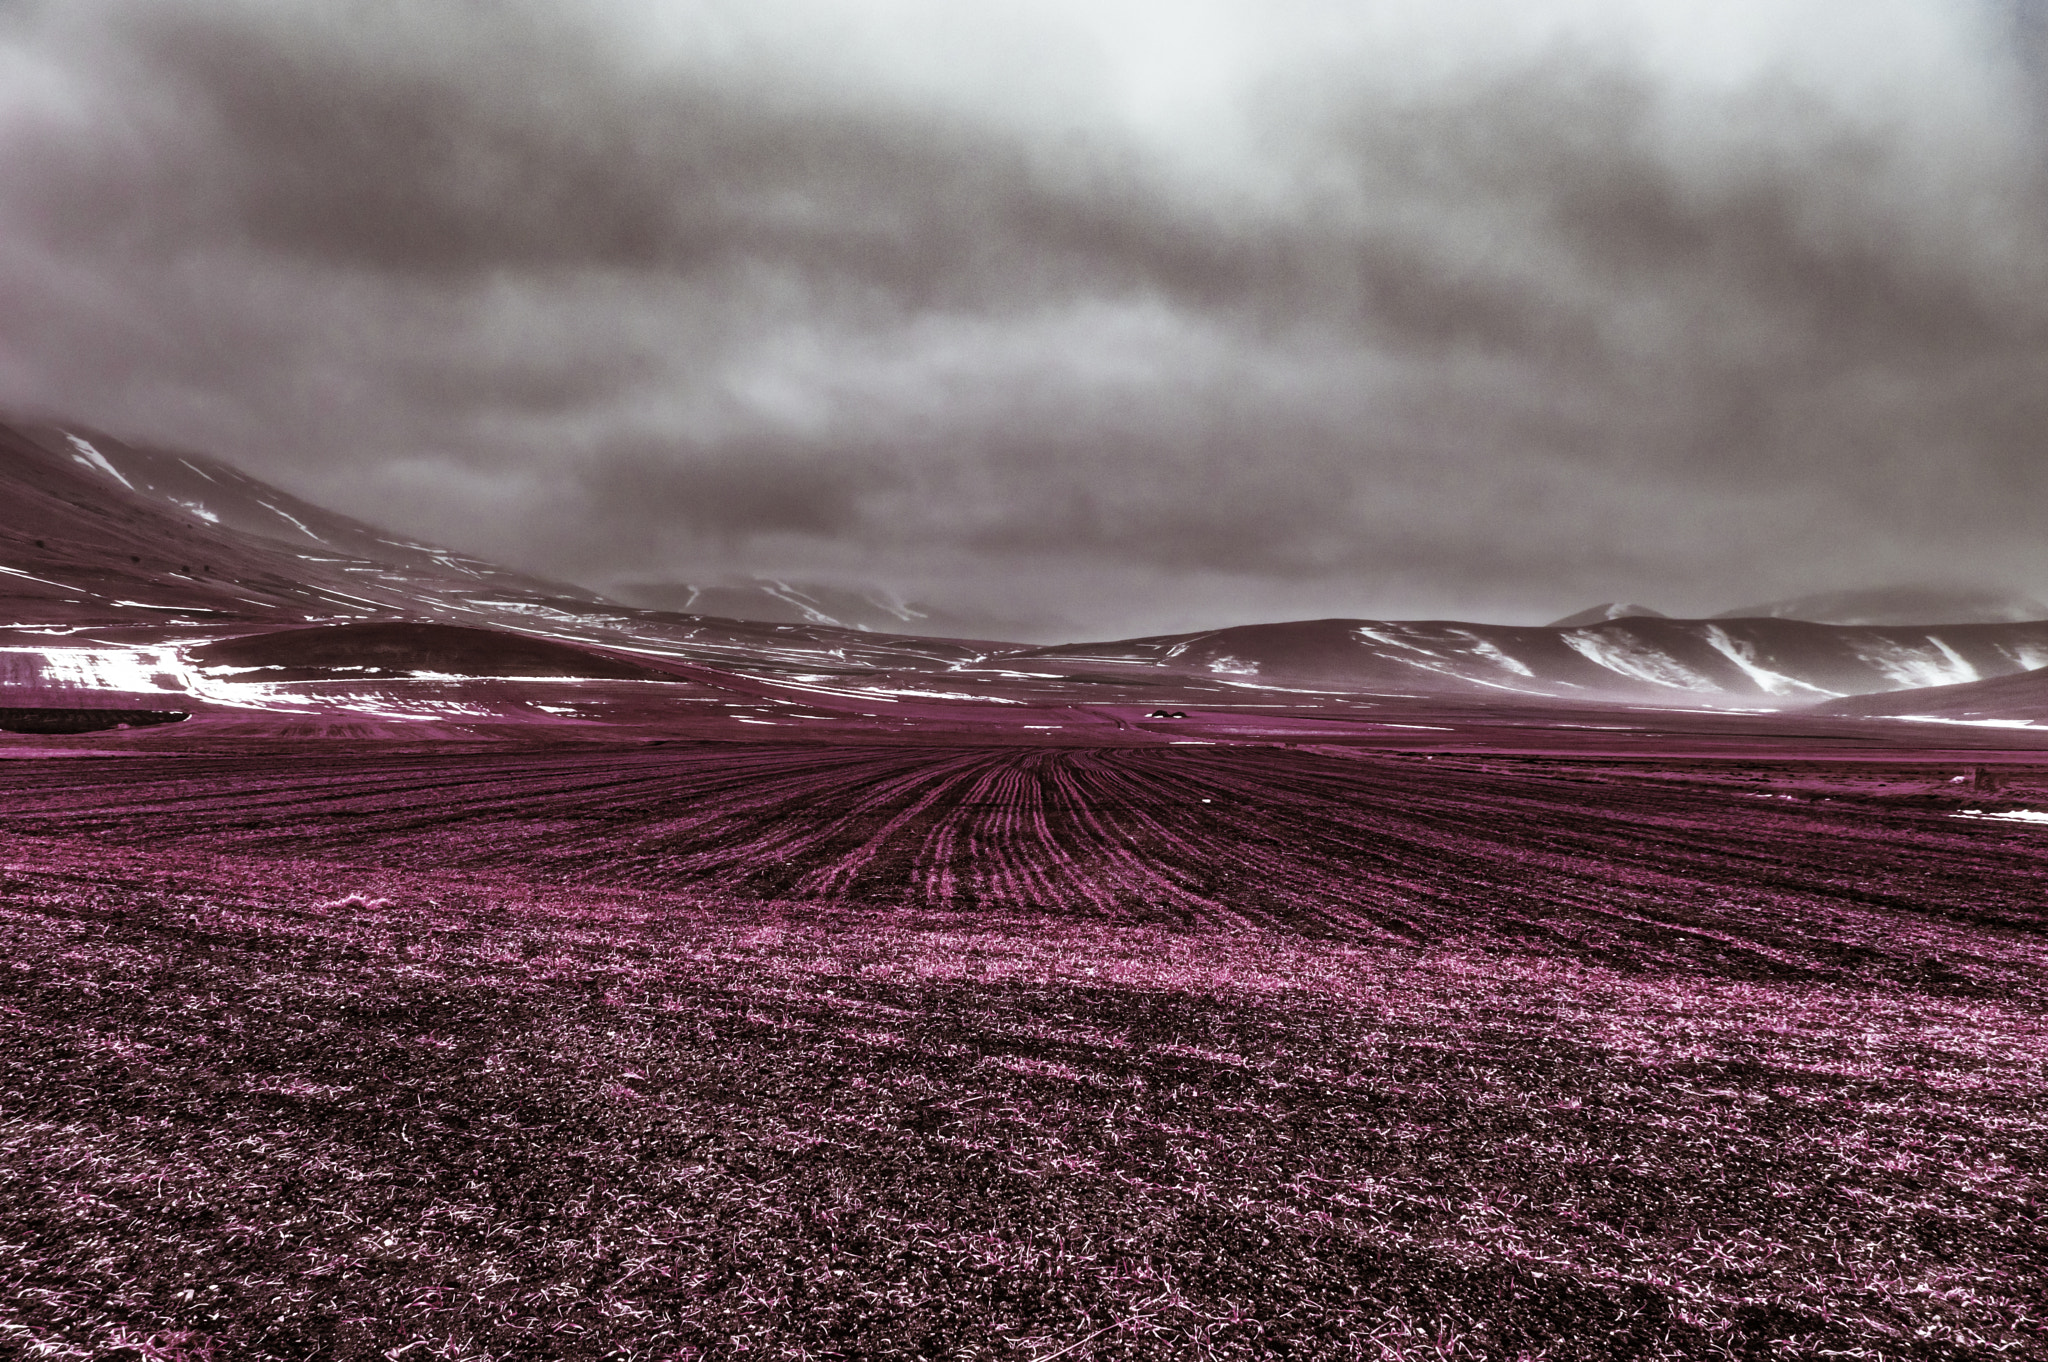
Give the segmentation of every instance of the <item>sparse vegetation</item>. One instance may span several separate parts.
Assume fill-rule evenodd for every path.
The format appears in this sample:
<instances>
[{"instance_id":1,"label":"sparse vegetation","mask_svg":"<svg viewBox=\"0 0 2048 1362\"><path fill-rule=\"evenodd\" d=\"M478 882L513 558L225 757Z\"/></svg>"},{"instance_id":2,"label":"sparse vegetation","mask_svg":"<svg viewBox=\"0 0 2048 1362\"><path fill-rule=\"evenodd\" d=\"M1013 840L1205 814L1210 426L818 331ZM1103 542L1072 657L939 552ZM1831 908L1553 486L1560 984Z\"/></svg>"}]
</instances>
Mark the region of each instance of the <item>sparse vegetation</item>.
<instances>
[{"instance_id":1,"label":"sparse vegetation","mask_svg":"<svg viewBox=\"0 0 2048 1362\"><path fill-rule=\"evenodd\" d=\"M1200 1358L2016 1357L2041 1353L2048 1254L2041 833L1873 799L1783 803L1617 764L1339 760L1260 750L1149 752L737 750L723 746L660 753L331 759L279 767L201 758L9 764L0 796L0 1336L23 1357Z\"/></svg>"}]
</instances>

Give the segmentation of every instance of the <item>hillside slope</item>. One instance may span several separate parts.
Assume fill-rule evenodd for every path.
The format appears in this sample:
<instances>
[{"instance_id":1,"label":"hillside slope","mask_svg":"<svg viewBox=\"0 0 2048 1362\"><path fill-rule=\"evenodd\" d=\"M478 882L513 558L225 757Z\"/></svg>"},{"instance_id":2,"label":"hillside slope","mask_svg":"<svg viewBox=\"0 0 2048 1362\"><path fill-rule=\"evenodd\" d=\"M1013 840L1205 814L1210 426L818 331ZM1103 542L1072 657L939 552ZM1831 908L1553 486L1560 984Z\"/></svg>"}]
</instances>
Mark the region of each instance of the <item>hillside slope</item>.
<instances>
[{"instance_id":1,"label":"hillside slope","mask_svg":"<svg viewBox=\"0 0 2048 1362\"><path fill-rule=\"evenodd\" d=\"M1815 706L1814 713L1853 717L1896 717L1985 724L2048 724L2048 668L1974 682L1909 691L1847 697Z\"/></svg>"},{"instance_id":2,"label":"hillside slope","mask_svg":"<svg viewBox=\"0 0 2048 1362\"><path fill-rule=\"evenodd\" d=\"M1848 695L1976 681L2048 665L2048 622L1888 628L1834 626L1779 619L1686 620L1633 616L1572 627L1501 626L1447 621L1400 622L1325 620L1249 626L1103 644L1069 645L1012 653L1009 661L1080 663L1123 671L1143 669L1209 674L1243 686L1338 687L1405 694L1428 693L1774 706Z\"/></svg>"},{"instance_id":3,"label":"hillside slope","mask_svg":"<svg viewBox=\"0 0 2048 1362\"><path fill-rule=\"evenodd\" d=\"M454 552L386 536L370 526L309 505L212 459L131 446L106 436L29 424L0 425L0 596L13 620L43 624L138 624L150 619L270 621L365 618L422 612L485 617L552 606L576 610L603 607L603 599L577 587L545 581Z\"/></svg>"}]
</instances>

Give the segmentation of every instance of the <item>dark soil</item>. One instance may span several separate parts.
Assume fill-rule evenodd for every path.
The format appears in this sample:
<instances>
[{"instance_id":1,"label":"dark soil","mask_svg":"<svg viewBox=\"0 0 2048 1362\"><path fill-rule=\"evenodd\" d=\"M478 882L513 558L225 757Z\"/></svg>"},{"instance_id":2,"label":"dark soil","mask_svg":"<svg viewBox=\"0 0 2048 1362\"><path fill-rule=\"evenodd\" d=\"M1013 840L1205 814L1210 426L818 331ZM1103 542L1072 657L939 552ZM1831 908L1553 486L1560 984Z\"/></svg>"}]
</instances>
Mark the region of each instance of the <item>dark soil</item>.
<instances>
[{"instance_id":1,"label":"dark soil","mask_svg":"<svg viewBox=\"0 0 2048 1362\"><path fill-rule=\"evenodd\" d=\"M1371 1358L2038 1357L2048 1233L2045 831L1908 803L1930 772L1307 755L1268 749L894 751L703 746L630 753L407 755L313 748L291 763L181 757L5 763L0 793L0 1337L25 1356L145 1358Z\"/></svg>"}]
</instances>

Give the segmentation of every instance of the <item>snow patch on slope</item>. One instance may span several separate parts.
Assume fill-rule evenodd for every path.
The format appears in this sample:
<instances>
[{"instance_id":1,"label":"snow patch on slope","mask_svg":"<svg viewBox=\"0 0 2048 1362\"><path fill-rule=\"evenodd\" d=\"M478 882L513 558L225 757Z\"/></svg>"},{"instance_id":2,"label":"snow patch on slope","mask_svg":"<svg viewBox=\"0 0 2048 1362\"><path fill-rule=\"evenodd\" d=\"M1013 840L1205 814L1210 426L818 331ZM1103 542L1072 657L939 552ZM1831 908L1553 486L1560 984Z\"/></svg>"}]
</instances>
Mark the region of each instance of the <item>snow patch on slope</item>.
<instances>
[{"instance_id":1,"label":"snow patch on slope","mask_svg":"<svg viewBox=\"0 0 2048 1362\"><path fill-rule=\"evenodd\" d=\"M1469 631L1459 630L1454 632L1469 640L1474 654L1516 675L1532 678L1536 675L1532 669L1491 642Z\"/></svg>"},{"instance_id":2,"label":"snow patch on slope","mask_svg":"<svg viewBox=\"0 0 2048 1362\"><path fill-rule=\"evenodd\" d=\"M56 686L72 689L132 692L184 691L182 669L172 648L129 648L42 647L34 649L0 649L1 652L30 654L39 657L42 678Z\"/></svg>"},{"instance_id":3,"label":"snow patch on slope","mask_svg":"<svg viewBox=\"0 0 2048 1362\"><path fill-rule=\"evenodd\" d=\"M1361 638L1388 646L1414 652L1424 652L1428 651L1415 643L1392 632L1388 629L1361 625L1356 628L1355 633Z\"/></svg>"},{"instance_id":4,"label":"snow patch on slope","mask_svg":"<svg viewBox=\"0 0 2048 1362\"><path fill-rule=\"evenodd\" d=\"M1838 693L1763 667L1757 659L1752 644L1735 639L1719 626L1708 626L1703 633L1704 641L1732 662L1764 692L1773 695L1786 695L1800 692L1821 697L1836 697Z\"/></svg>"},{"instance_id":5,"label":"snow patch on slope","mask_svg":"<svg viewBox=\"0 0 2048 1362\"><path fill-rule=\"evenodd\" d=\"M1903 721L2001 728L2032 728L2037 726L2032 720L2013 718L1961 718L1931 715L1897 715L1892 717Z\"/></svg>"},{"instance_id":6,"label":"snow patch on slope","mask_svg":"<svg viewBox=\"0 0 2048 1362\"><path fill-rule=\"evenodd\" d=\"M2011 646L1999 646L1998 651L2012 660L2021 671L2037 670L2048 665L2048 650L2028 644L2019 644Z\"/></svg>"},{"instance_id":7,"label":"snow patch on slope","mask_svg":"<svg viewBox=\"0 0 2048 1362\"><path fill-rule=\"evenodd\" d=\"M328 542L313 531L303 522L271 503L259 500L259 504L290 523L307 536L323 544Z\"/></svg>"},{"instance_id":8,"label":"snow patch on slope","mask_svg":"<svg viewBox=\"0 0 2048 1362\"><path fill-rule=\"evenodd\" d=\"M492 717L493 708L465 701L406 693L404 688L345 679L331 688L243 679L249 668L196 668L183 657L180 643L133 647L0 647L0 655L16 654L27 660L40 680L54 689L106 693L178 694L232 708L306 716L325 714L418 722ZM423 681L463 681L473 679L421 672L414 678ZM520 681L564 678L505 678Z\"/></svg>"},{"instance_id":9,"label":"snow patch on slope","mask_svg":"<svg viewBox=\"0 0 2048 1362\"><path fill-rule=\"evenodd\" d=\"M1931 647L1926 649L1885 643L1876 643L1857 650L1858 656L1900 688L1918 688L1966 683L1981 679L1977 669L1939 638L1930 636L1928 642Z\"/></svg>"},{"instance_id":10,"label":"snow patch on slope","mask_svg":"<svg viewBox=\"0 0 2048 1362\"><path fill-rule=\"evenodd\" d=\"M96 469L112 477L131 490L136 490L131 482L99 451L89 441L67 433L66 438L77 452L74 456L75 461L82 465Z\"/></svg>"},{"instance_id":11,"label":"snow patch on slope","mask_svg":"<svg viewBox=\"0 0 2048 1362\"><path fill-rule=\"evenodd\" d=\"M1661 651L1636 645L1631 641L1594 633L1571 631L1564 636L1565 644L1600 667L1622 676L1660 686L1697 691L1714 691L1718 689L1714 682Z\"/></svg>"},{"instance_id":12,"label":"snow patch on slope","mask_svg":"<svg viewBox=\"0 0 2048 1362\"><path fill-rule=\"evenodd\" d=\"M1439 641L1424 635L1428 642L1417 642L1395 626L1357 626L1354 632L1359 638L1401 651L1391 659L1420 670L1493 689L1524 693L1519 686L1474 675L1453 665L1430 645ZM1479 636L1462 630L1451 630L1453 634L1468 641L1470 646L1460 650L1498 668L1525 677L1533 677L1533 672L1521 663Z\"/></svg>"},{"instance_id":13,"label":"snow patch on slope","mask_svg":"<svg viewBox=\"0 0 2048 1362\"><path fill-rule=\"evenodd\" d=\"M54 586L64 590L80 591L84 594L93 594L82 589L48 579L37 577L22 570L0 566L0 572L5 574L41 584Z\"/></svg>"}]
</instances>

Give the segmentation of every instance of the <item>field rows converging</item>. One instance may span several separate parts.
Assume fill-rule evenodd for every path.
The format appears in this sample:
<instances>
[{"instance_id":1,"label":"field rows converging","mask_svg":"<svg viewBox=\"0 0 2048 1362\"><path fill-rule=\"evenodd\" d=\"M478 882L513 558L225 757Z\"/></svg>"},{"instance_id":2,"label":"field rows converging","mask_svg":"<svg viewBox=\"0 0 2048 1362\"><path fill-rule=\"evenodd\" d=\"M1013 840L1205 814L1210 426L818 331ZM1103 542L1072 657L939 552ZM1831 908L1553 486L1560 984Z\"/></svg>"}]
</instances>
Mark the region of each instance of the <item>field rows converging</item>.
<instances>
[{"instance_id":1,"label":"field rows converging","mask_svg":"<svg viewBox=\"0 0 2048 1362\"><path fill-rule=\"evenodd\" d=\"M1788 805L1627 769L1547 768L1396 757L1333 759L1277 749L940 749L710 744L649 751L422 757L351 753L278 765L210 758L11 764L0 787L0 826L19 833L340 861L383 868L460 869L555 886L617 887L772 902L1219 928L1272 927L1339 942L1511 941L1520 950L1653 967L1758 975L1921 970L1931 961L1986 984L2038 966L2048 841L2028 829L1966 823L1932 811L1874 805Z\"/></svg>"},{"instance_id":2,"label":"field rows converging","mask_svg":"<svg viewBox=\"0 0 2048 1362\"><path fill-rule=\"evenodd\" d=\"M1519 893L1560 892L1547 911L1570 926L1538 948L1536 906L1491 936L1445 907L1476 856L1387 909L1359 890L1343 913L1308 914L1306 887L1265 896L1194 856L1215 827L1164 802L1246 796L1250 775L1230 760L1149 769L1077 758L965 756L861 770L837 798L846 820L822 865L745 819L731 838L800 858L778 874L811 898L636 887L649 870L488 858L481 831L434 843L403 818L365 845L383 860L343 863L309 814L316 855L294 855L267 823L260 854L212 849L193 832L0 833L0 1347L45 1358L855 1359L1370 1359L2015 1358L2040 1351L2039 1267L2048 1256L2043 970L2008 926L1985 926L1932 970L1846 955L1852 873L1837 837L1834 898L1801 876L1743 911L1833 937L1836 954L1632 903L1592 946L1574 830L1533 828ZM1328 862L1383 837L1389 886L1424 875L1450 803L1412 821L1331 821ZM1258 787L1275 806L1245 872L1304 875L1279 842L1317 797L1311 772ZM1047 904L1070 870L1027 860L1078 827L1120 892ZM902 856L898 901L869 902L879 871L844 849ZM1682 930L1741 948L1679 961L1668 938ZM590 793L568 770L540 763L514 781ZM1912 928L1911 910L1872 902L1863 930ZM1138 914L1139 897L1177 892L1192 918ZM1112 792L1156 801L1144 819L1108 811ZM1328 794L1367 804L1367 783L1332 773ZM436 781L385 770L361 779L428 792ZM477 867L423 865L436 846Z\"/></svg>"}]
</instances>

